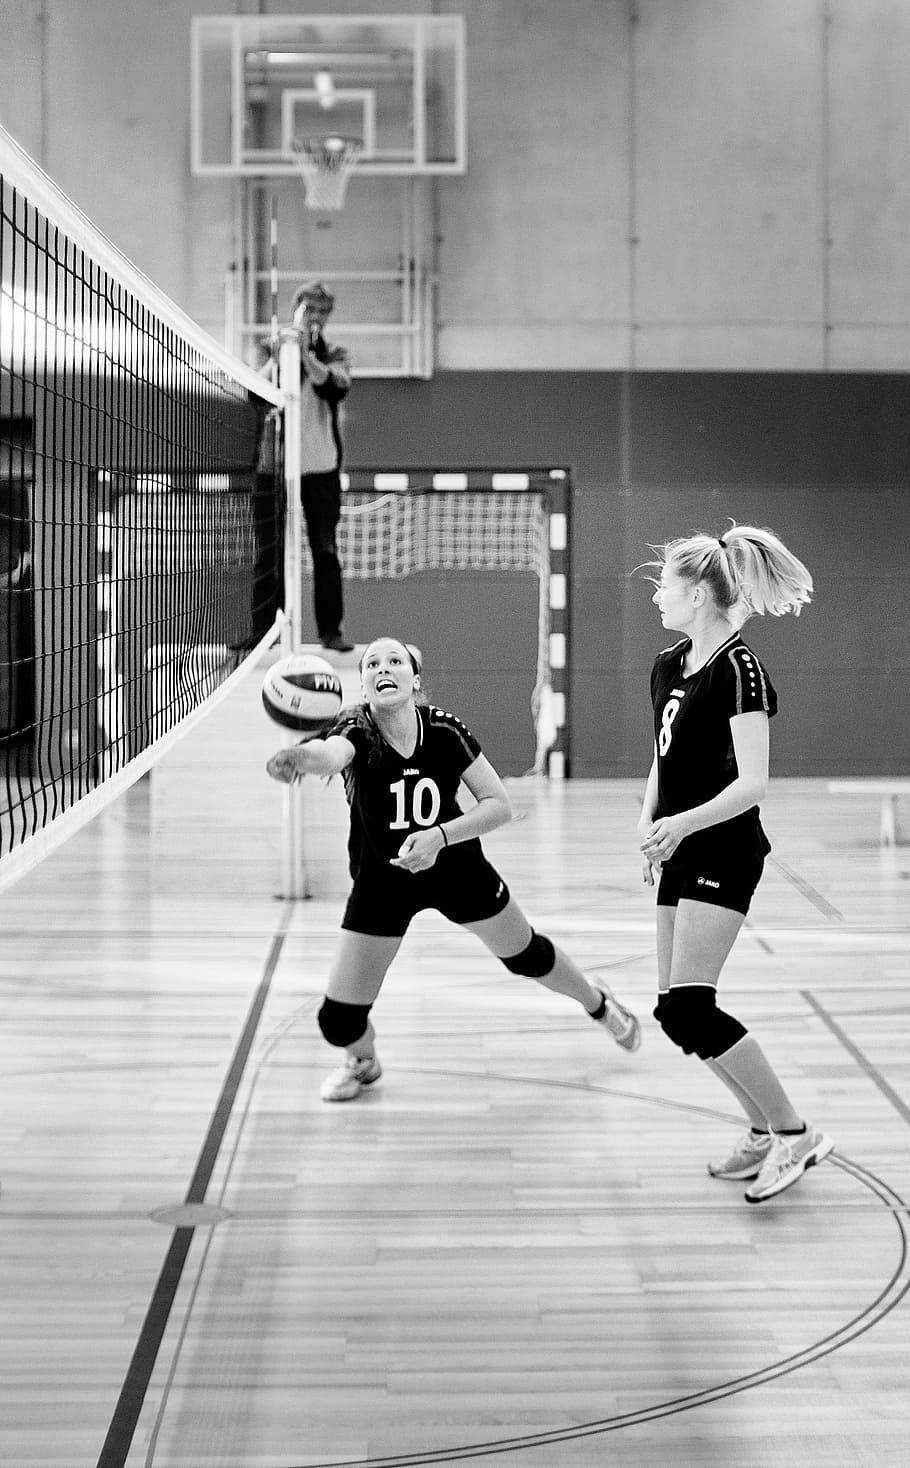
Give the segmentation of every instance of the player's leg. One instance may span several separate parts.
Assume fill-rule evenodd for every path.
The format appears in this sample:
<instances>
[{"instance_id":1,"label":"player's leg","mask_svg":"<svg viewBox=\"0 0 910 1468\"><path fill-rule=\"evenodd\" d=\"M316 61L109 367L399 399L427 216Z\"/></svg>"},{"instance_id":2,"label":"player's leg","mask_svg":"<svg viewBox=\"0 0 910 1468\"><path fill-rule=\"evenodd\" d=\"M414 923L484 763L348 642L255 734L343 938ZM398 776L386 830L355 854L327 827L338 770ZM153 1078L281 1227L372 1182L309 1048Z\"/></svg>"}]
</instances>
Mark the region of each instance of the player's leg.
<instances>
[{"instance_id":1,"label":"player's leg","mask_svg":"<svg viewBox=\"0 0 910 1468\"><path fill-rule=\"evenodd\" d=\"M715 1177L742 1180L756 1176L770 1146L770 1136L765 1118L746 1091L711 1058L704 1061L736 1099L750 1122L750 1127L734 1144L730 1152L717 1161L708 1164L708 1171ZM654 1017L662 1024L669 998L679 897L682 884L677 874L667 873L661 878L656 913L659 992ZM726 941L711 959L712 966L721 966L732 944ZM733 942L742 924L734 920L730 926Z\"/></svg>"},{"instance_id":2,"label":"player's leg","mask_svg":"<svg viewBox=\"0 0 910 1468\"><path fill-rule=\"evenodd\" d=\"M677 1026L681 1025L688 1052L698 1054L746 1107L751 1123L775 1130L799 1129L802 1122L754 1037L740 1022L717 1007L716 993L719 976L743 924L744 913L708 903L682 898L678 904L670 977L670 1002L680 1015Z\"/></svg>"},{"instance_id":3,"label":"player's leg","mask_svg":"<svg viewBox=\"0 0 910 1468\"><path fill-rule=\"evenodd\" d=\"M757 1180L745 1196L754 1203L783 1189L831 1150L830 1140L800 1117L757 1041L739 1021L716 1005L717 980L744 921L744 913L707 902L680 898L675 921L669 991L657 1017L668 1036L687 1053L694 1053L707 1063L743 1106L751 1123L750 1134L742 1139L729 1158L708 1167L714 1176Z\"/></svg>"},{"instance_id":4,"label":"player's leg","mask_svg":"<svg viewBox=\"0 0 910 1468\"><path fill-rule=\"evenodd\" d=\"M545 987L573 999L582 1006L591 1018L605 1027L617 1043L630 1050L636 1049L640 1043L640 1029L637 1019L617 1001L606 985L592 985L575 963L546 936L535 932L517 903L510 897L506 906L492 917L464 923L512 973L532 978Z\"/></svg>"},{"instance_id":5,"label":"player's leg","mask_svg":"<svg viewBox=\"0 0 910 1468\"><path fill-rule=\"evenodd\" d=\"M337 548L336 534L340 513L340 479L336 473L304 474L302 482L302 502L313 566L314 613L320 642L337 650L349 650L352 645L342 634L343 612L343 590L341 569Z\"/></svg>"},{"instance_id":6,"label":"player's leg","mask_svg":"<svg viewBox=\"0 0 910 1468\"><path fill-rule=\"evenodd\" d=\"M401 936L383 936L342 929L329 974L324 999L317 1018L320 1029L327 1042L345 1050L345 1060L325 1080L321 1089L322 1099L329 1101L354 1100L363 1087L377 1081L382 1073L375 1047L375 1033L369 1013L379 992L386 973L402 942Z\"/></svg>"},{"instance_id":7,"label":"player's leg","mask_svg":"<svg viewBox=\"0 0 910 1468\"><path fill-rule=\"evenodd\" d=\"M658 902L656 909L656 938L658 977L658 999L653 1015L660 1022L669 995L677 905L667 892L665 902ZM767 1135L767 1131L764 1120L753 1105L750 1098L727 1077L721 1073L720 1077L736 1097L749 1119ZM707 1064L712 1070L716 1064L709 1060Z\"/></svg>"}]
</instances>

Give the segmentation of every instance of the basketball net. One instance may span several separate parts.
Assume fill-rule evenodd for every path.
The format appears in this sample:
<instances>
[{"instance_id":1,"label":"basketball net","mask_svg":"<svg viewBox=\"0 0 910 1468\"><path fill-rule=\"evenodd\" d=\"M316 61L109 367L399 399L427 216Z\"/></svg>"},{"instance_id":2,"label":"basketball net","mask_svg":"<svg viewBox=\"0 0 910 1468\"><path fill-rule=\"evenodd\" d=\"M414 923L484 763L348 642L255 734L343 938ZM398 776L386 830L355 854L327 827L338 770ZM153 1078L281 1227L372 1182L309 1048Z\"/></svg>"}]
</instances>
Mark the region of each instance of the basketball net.
<instances>
[{"instance_id":1,"label":"basketball net","mask_svg":"<svg viewBox=\"0 0 910 1468\"><path fill-rule=\"evenodd\" d=\"M296 163L304 183L306 208L313 210L339 210L343 207L349 176L364 146L361 139L336 135L296 137L291 141Z\"/></svg>"}]
</instances>

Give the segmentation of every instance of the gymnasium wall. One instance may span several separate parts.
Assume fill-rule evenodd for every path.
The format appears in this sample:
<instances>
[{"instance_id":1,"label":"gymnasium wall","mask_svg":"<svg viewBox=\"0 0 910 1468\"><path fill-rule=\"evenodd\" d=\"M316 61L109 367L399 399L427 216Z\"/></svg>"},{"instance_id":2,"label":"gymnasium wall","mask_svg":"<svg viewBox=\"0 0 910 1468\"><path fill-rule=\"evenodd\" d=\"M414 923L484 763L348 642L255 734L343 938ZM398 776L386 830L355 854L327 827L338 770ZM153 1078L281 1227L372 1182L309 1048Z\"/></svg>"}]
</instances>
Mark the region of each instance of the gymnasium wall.
<instances>
[{"instance_id":1,"label":"gymnasium wall","mask_svg":"<svg viewBox=\"0 0 910 1468\"><path fill-rule=\"evenodd\" d=\"M431 382L356 382L347 433L351 464L572 464L576 481L573 599L575 773L641 774L648 764L647 666L663 638L643 584L627 577L652 542L698 525L722 528L728 516L774 525L817 572L818 599L800 620L749 628L779 681L785 709L774 730L777 773L906 771L908 478L905 446L910 353L910 169L910 9L905 0L447 0L332 0L337 13L458 11L467 17L469 173L436 184L438 374ZM195 13L322 13L321 0L4 0L0 61L0 120L104 231L194 318L221 338L225 271L239 252L235 185L193 178L189 172L189 21ZM354 212L333 224L349 265Z\"/></svg>"},{"instance_id":2,"label":"gymnasium wall","mask_svg":"<svg viewBox=\"0 0 910 1468\"><path fill-rule=\"evenodd\" d=\"M910 87L910 7L902 0L494 0L332 0L335 13L457 11L467 19L469 172L437 185L439 364L446 369L904 370L910 358L910 275L905 266L910 228ZM238 253L236 192L230 181L193 178L189 172L189 28L195 13L323 13L326 0L4 0L0 77L0 120L104 231L199 322L221 337L225 270ZM357 179L349 196L368 252L369 220L357 213ZM333 227L348 263L351 245L342 216Z\"/></svg>"},{"instance_id":3,"label":"gymnasium wall","mask_svg":"<svg viewBox=\"0 0 910 1468\"><path fill-rule=\"evenodd\" d=\"M910 384L905 376L884 374L477 373L441 373L428 383L359 383L351 402L348 439L350 463L466 467L497 464L571 465L575 485L571 630L573 678L571 709L574 774L581 776L645 775L651 757L647 676L655 653L670 641L650 603L651 587L632 571L650 556L648 546L700 527L719 535L729 520L770 526L807 562L816 580L815 600L799 617L752 619L745 634L768 663L782 702L773 730L773 768L776 775L910 773L907 713L910 702ZM476 668L484 669L485 644L475 638ZM502 443L512 446L512 458L501 458ZM456 682L452 699L465 706Z\"/></svg>"}]
</instances>

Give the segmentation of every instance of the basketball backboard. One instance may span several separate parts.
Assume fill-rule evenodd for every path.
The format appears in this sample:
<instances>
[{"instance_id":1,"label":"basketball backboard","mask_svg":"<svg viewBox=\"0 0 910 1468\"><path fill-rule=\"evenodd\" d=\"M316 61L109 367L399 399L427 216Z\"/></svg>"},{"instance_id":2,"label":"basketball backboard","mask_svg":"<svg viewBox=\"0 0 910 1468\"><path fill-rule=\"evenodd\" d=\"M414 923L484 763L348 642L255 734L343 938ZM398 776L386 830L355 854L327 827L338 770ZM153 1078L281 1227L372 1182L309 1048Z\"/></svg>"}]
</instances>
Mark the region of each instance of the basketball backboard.
<instances>
[{"instance_id":1,"label":"basketball backboard","mask_svg":"<svg viewBox=\"0 0 910 1468\"><path fill-rule=\"evenodd\" d=\"M196 175L274 177L296 174L293 138L329 134L358 137L364 140L356 171L376 175L438 175L463 173L466 168L464 21L459 15L325 16L197 16L192 23L192 169Z\"/></svg>"}]
</instances>

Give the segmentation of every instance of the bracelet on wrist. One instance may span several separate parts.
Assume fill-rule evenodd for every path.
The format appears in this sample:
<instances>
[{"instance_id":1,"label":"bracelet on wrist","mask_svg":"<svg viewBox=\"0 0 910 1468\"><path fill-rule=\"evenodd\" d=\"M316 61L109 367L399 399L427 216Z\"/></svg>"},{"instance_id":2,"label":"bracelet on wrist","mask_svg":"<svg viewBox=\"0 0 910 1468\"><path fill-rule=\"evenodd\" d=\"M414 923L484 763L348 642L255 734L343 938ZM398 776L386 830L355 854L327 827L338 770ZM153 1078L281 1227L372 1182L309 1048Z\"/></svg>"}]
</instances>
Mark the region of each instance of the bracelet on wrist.
<instances>
[{"instance_id":1,"label":"bracelet on wrist","mask_svg":"<svg viewBox=\"0 0 910 1468\"><path fill-rule=\"evenodd\" d=\"M449 838L444 826L440 822L437 827L441 834L443 839L444 846L449 847Z\"/></svg>"}]
</instances>

